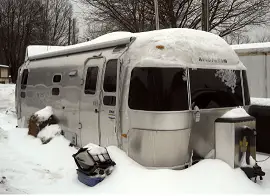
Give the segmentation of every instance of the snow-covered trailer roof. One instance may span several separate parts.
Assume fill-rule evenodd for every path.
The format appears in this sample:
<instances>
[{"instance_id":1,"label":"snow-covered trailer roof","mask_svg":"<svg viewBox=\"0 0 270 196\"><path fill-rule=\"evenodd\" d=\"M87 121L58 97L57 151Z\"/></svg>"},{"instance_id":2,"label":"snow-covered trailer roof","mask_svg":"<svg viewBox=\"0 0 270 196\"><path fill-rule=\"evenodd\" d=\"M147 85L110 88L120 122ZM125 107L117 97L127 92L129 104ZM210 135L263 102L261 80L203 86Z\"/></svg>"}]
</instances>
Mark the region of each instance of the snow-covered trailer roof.
<instances>
[{"instance_id":1,"label":"snow-covered trailer roof","mask_svg":"<svg viewBox=\"0 0 270 196\"><path fill-rule=\"evenodd\" d=\"M26 49L25 57L25 61L26 61L33 56L37 55L51 51L56 51L60 49L64 48L64 46L56 46L40 45L29 45Z\"/></svg>"},{"instance_id":2,"label":"snow-covered trailer roof","mask_svg":"<svg viewBox=\"0 0 270 196\"><path fill-rule=\"evenodd\" d=\"M254 54L266 53L270 53L270 42L265 42L263 43L255 43L243 44L235 45L231 45L232 49L239 55Z\"/></svg>"},{"instance_id":3,"label":"snow-covered trailer roof","mask_svg":"<svg viewBox=\"0 0 270 196\"><path fill-rule=\"evenodd\" d=\"M239 59L237 55L227 42L217 35L211 33L198 30L179 28L174 28L170 29L165 29L139 33L119 32L110 33L88 42L67 46L56 51L43 53L43 54L33 56L28 59L35 60L54 57L95 50L117 46L119 45L130 44L127 55L133 63L130 66L147 66L153 63L157 65L159 64L176 65L186 67L192 67L196 68L200 67L204 68L233 69L246 69Z\"/></svg>"},{"instance_id":4,"label":"snow-covered trailer roof","mask_svg":"<svg viewBox=\"0 0 270 196\"><path fill-rule=\"evenodd\" d=\"M116 46L128 44L132 42L133 38L134 37L130 37L126 38L119 39L113 40L105 40L101 42L98 42L94 40L92 41L87 42L74 45L66 46L63 48L55 51L51 51L29 57L30 61L33 60L37 60L42 59L55 57L73 54L79 53L96 50L101 49L114 47Z\"/></svg>"}]
</instances>

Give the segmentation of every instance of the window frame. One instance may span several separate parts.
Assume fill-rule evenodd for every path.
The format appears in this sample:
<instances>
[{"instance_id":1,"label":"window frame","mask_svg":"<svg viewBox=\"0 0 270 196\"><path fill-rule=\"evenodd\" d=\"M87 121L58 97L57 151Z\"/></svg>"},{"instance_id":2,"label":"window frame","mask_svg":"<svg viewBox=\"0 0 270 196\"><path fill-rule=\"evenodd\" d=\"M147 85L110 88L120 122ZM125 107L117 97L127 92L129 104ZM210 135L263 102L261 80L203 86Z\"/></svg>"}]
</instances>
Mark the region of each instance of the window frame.
<instances>
[{"instance_id":1,"label":"window frame","mask_svg":"<svg viewBox=\"0 0 270 196\"><path fill-rule=\"evenodd\" d=\"M118 58L112 58L108 60L107 60L104 66L104 69L101 83L102 99L101 101L102 107L113 108L117 107L118 103L117 104L118 100L117 96L118 88L117 90L119 83L119 67L120 59ZM105 91L104 86L105 82L104 84L105 79L106 69L110 61L116 61L116 78L115 91L113 92ZM104 97L115 97L115 101L116 101L115 105L108 105L104 103Z\"/></svg>"},{"instance_id":2,"label":"window frame","mask_svg":"<svg viewBox=\"0 0 270 196\"><path fill-rule=\"evenodd\" d=\"M104 71L102 83L102 89L104 93L112 94L117 92L118 80L118 76L117 78L118 74L118 67L119 59L117 58L111 58L113 59L109 59L106 63L104 67ZM104 87L105 83L106 70L109 62L112 61L113 61L116 60L116 80L115 91L111 92L109 91L105 91Z\"/></svg>"},{"instance_id":3,"label":"window frame","mask_svg":"<svg viewBox=\"0 0 270 196\"><path fill-rule=\"evenodd\" d=\"M191 96L191 92L190 75L190 69L195 69L193 70L202 69L209 70L207 69L214 70L218 70L221 68L204 68L198 67L194 68L190 67L188 69L188 76L189 88L190 102L190 111L197 111L192 108L191 107L192 107L191 98L192 100ZM243 106L236 106L228 107L212 108L207 108L205 109L199 108L200 111L209 112L216 110L223 110L232 109L236 107L242 107L246 106L244 104L245 99L242 95ZM243 81L242 77L241 74L242 76L242 71L245 71L241 69L225 69L223 70L228 70L239 71L241 87L241 91L242 93L244 89L243 88L243 84L242 86Z\"/></svg>"},{"instance_id":4,"label":"window frame","mask_svg":"<svg viewBox=\"0 0 270 196\"><path fill-rule=\"evenodd\" d=\"M129 85L127 91L127 103L126 105L128 110L133 111L149 113L149 112L156 113L164 113L168 112L173 113L184 113L192 111L196 111L192 108L191 97L191 93L190 74L190 69L204 69L202 68L180 67L179 68L182 68L186 70L187 72L187 84L188 102L188 110L178 111L151 111L139 110L131 109L129 106L128 101L129 97L128 99L130 89L131 75L132 72L134 68L138 67L140 66L136 66L129 69L128 74L128 81ZM244 87L243 82L244 84L243 77L243 71L247 71L245 70L238 70L240 71L241 81L241 88L244 94L243 99L244 106L247 106L247 103L245 103L245 101L246 100L245 96L246 96ZM220 108L201 109L199 109L206 112L210 112L217 109L222 110L233 108L236 108L234 107L222 107ZM170 66L166 67L159 67L162 68L169 68ZM178 67L171 67L171 69L172 68L176 68ZM246 79L247 77L247 72L246 74ZM247 81L247 85L248 85L248 79ZM249 92L249 97L250 95L250 90ZM249 87L249 86L246 87L250 88ZM151 67L150 65L149 67ZM152 67L154 67L153 65ZM215 69L217 69L216 67Z\"/></svg>"},{"instance_id":5,"label":"window frame","mask_svg":"<svg viewBox=\"0 0 270 196\"><path fill-rule=\"evenodd\" d=\"M53 75L52 82L54 84L58 84L62 81L62 77L63 78L61 73L56 73ZM60 76L60 81L59 82L55 82L54 79L55 76Z\"/></svg>"},{"instance_id":6,"label":"window frame","mask_svg":"<svg viewBox=\"0 0 270 196\"><path fill-rule=\"evenodd\" d=\"M241 83L242 87L243 101L243 105L246 106L252 105L251 104L250 90L249 87L250 89L249 85L247 73L247 70L240 70ZM248 100L247 100L246 96L248 96ZM249 103L245 103L248 101ZM243 80L245 79L246 81Z\"/></svg>"},{"instance_id":7,"label":"window frame","mask_svg":"<svg viewBox=\"0 0 270 196\"><path fill-rule=\"evenodd\" d=\"M58 87L52 87L51 91L51 95L54 96L60 96L60 88ZM58 94L53 94L53 90L56 89L58 89Z\"/></svg>"},{"instance_id":8,"label":"window frame","mask_svg":"<svg viewBox=\"0 0 270 196\"><path fill-rule=\"evenodd\" d=\"M103 95L103 97L102 102L103 106L108 107L116 107L117 102L117 98L116 95ZM114 97L115 99L115 105L108 105L104 103L105 96L106 97Z\"/></svg>"},{"instance_id":9,"label":"window frame","mask_svg":"<svg viewBox=\"0 0 270 196\"><path fill-rule=\"evenodd\" d=\"M27 69L23 69L21 80L21 90L25 90L27 87L29 75L29 70ZM25 75L25 72L27 72L27 77ZM24 85L25 78L26 77L26 81Z\"/></svg>"},{"instance_id":10,"label":"window frame","mask_svg":"<svg viewBox=\"0 0 270 196\"><path fill-rule=\"evenodd\" d=\"M127 101L126 99L127 104L126 105L128 110L132 111L148 113L186 113L191 111L191 100L190 91L189 68L185 67L176 67L168 66L164 67L148 66L146 67L136 66L129 69L128 74L128 82L127 97ZM186 110L172 111L153 111L133 109L131 108L130 107L128 102L129 98L130 85L132 72L135 68L179 68L187 71L187 83L186 81L187 89L187 98L188 106Z\"/></svg>"},{"instance_id":11,"label":"window frame","mask_svg":"<svg viewBox=\"0 0 270 196\"><path fill-rule=\"evenodd\" d=\"M86 73L84 75L85 79L84 77L84 91L83 89L84 95L91 96L95 96L97 92L98 82L100 71L100 70L99 66L88 66L86 70ZM90 93L86 93L86 86L87 76L89 68L97 68L97 74L96 81L95 90L94 94Z\"/></svg>"}]
</instances>

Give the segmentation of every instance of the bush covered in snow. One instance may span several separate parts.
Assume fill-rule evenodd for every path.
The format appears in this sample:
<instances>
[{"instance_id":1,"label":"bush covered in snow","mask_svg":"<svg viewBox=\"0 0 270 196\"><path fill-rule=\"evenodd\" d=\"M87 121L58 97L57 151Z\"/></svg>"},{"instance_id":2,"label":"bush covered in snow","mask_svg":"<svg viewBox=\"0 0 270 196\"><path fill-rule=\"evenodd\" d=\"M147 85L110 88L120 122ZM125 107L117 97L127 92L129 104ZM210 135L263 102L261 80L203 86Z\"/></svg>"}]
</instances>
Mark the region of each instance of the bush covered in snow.
<instances>
[{"instance_id":1,"label":"bush covered in snow","mask_svg":"<svg viewBox=\"0 0 270 196\"><path fill-rule=\"evenodd\" d=\"M58 124L59 120L57 118L53 113L52 107L48 106L38 111L30 117L28 124L28 134L41 139L42 143L45 144L47 143L54 137L61 134L62 131L61 128Z\"/></svg>"}]
</instances>

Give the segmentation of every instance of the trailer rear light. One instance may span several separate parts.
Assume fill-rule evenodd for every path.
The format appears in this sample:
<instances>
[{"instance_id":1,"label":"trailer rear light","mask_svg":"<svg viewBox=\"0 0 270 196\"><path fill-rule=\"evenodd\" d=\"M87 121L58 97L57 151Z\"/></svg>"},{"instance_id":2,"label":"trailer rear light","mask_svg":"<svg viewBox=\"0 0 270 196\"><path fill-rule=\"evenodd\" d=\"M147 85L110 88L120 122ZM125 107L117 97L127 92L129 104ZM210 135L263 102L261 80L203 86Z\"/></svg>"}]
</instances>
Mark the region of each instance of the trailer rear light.
<instances>
[{"instance_id":1,"label":"trailer rear light","mask_svg":"<svg viewBox=\"0 0 270 196\"><path fill-rule=\"evenodd\" d=\"M157 49L161 49L161 50L165 48L163 45L157 45L156 47Z\"/></svg>"},{"instance_id":2,"label":"trailer rear light","mask_svg":"<svg viewBox=\"0 0 270 196\"><path fill-rule=\"evenodd\" d=\"M122 137L127 138L127 134L121 134Z\"/></svg>"}]
</instances>

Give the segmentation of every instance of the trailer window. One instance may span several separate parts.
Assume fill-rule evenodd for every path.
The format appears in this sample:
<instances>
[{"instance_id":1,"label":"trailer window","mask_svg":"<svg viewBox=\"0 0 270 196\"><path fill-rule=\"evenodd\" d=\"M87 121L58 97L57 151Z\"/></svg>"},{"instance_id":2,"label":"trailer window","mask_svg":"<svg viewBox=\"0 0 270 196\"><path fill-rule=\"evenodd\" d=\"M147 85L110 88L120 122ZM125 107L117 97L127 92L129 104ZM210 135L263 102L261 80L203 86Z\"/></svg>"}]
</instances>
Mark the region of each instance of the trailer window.
<instances>
[{"instance_id":1,"label":"trailer window","mask_svg":"<svg viewBox=\"0 0 270 196\"><path fill-rule=\"evenodd\" d=\"M187 73L185 69L179 68L135 68L132 70L131 77L129 94L129 98L128 102L130 109L138 110L153 111L179 111L188 110L188 105L187 82Z\"/></svg>"},{"instance_id":2,"label":"trailer window","mask_svg":"<svg viewBox=\"0 0 270 196\"><path fill-rule=\"evenodd\" d=\"M104 105L109 106L115 106L116 104L116 97L114 96L105 96L104 95L103 100Z\"/></svg>"},{"instance_id":3,"label":"trailer window","mask_svg":"<svg viewBox=\"0 0 270 196\"><path fill-rule=\"evenodd\" d=\"M96 90L97 79L98 75L98 69L99 71L98 67L90 67L87 69L87 73L86 77L84 93L87 94L95 94Z\"/></svg>"},{"instance_id":4,"label":"trailer window","mask_svg":"<svg viewBox=\"0 0 270 196\"><path fill-rule=\"evenodd\" d=\"M54 75L53 80L54 83L59 83L61 80L61 75Z\"/></svg>"},{"instance_id":5,"label":"trailer window","mask_svg":"<svg viewBox=\"0 0 270 196\"><path fill-rule=\"evenodd\" d=\"M55 95L59 95L60 91L60 89L58 88L52 88L52 95L57 96Z\"/></svg>"},{"instance_id":6,"label":"trailer window","mask_svg":"<svg viewBox=\"0 0 270 196\"><path fill-rule=\"evenodd\" d=\"M196 105L201 109L219 108L228 107L243 106L243 98L241 82L240 72L239 70L205 69L198 69L194 70L190 69L190 79L191 97L192 107Z\"/></svg>"},{"instance_id":7,"label":"trailer window","mask_svg":"<svg viewBox=\"0 0 270 196\"><path fill-rule=\"evenodd\" d=\"M25 89L27 85L28 75L28 69L25 69L23 72L21 82L21 89Z\"/></svg>"},{"instance_id":8,"label":"trailer window","mask_svg":"<svg viewBox=\"0 0 270 196\"><path fill-rule=\"evenodd\" d=\"M103 88L105 92L116 92L117 78L117 59L112 59L114 60L109 60L107 63L105 72Z\"/></svg>"},{"instance_id":9,"label":"trailer window","mask_svg":"<svg viewBox=\"0 0 270 196\"><path fill-rule=\"evenodd\" d=\"M20 94L21 98L25 98L26 97L26 93L25 92L21 92Z\"/></svg>"}]
</instances>

